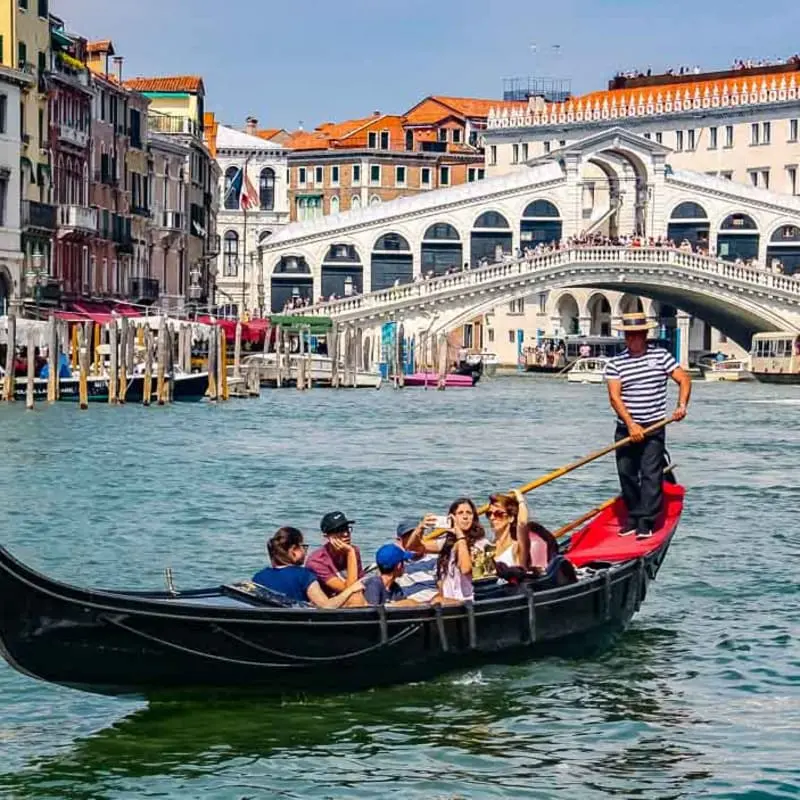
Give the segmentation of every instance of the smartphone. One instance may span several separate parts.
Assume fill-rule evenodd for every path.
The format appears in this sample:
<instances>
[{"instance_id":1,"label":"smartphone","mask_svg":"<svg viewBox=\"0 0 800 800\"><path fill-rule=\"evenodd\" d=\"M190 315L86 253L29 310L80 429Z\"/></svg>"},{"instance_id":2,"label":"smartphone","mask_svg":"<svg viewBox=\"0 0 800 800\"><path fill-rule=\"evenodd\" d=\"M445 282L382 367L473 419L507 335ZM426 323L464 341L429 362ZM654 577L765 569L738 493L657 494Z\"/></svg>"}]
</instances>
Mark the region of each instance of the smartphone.
<instances>
[{"instance_id":1,"label":"smartphone","mask_svg":"<svg viewBox=\"0 0 800 800\"><path fill-rule=\"evenodd\" d=\"M452 517L449 515L445 515L443 516L437 516L435 526L438 529L444 529L449 530L452 526Z\"/></svg>"}]
</instances>

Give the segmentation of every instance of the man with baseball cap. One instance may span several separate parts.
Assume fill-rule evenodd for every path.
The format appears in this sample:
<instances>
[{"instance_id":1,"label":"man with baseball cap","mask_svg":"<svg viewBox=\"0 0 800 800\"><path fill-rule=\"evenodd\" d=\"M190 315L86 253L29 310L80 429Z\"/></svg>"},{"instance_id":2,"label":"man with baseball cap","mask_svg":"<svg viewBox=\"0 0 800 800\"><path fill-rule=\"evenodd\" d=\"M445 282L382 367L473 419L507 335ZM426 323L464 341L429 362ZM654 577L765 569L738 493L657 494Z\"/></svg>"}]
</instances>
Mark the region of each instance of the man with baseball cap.
<instances>
[{"instance_id":1,"label":"man with baseball cap","mask_svg":"<svg viewBox=\"0 0 800 800\"><path fill-rule=\"evenodd\" d=\"M405 563L416 557L414 553L406 550L394 543L389 543L380 547L376 553L375 560L379 574L371 577L364 581L364 595L366 602L370 605L382 605L387 603L409 605L416 603L405 596L404 591L397 581L403 574Z\"/></svg>"},{"instance_id":2,"label":"man with baseball cap","mask_svg":"<svg viewBox=\"0 0 800 800\"><path fill-rule=\"evenodd\" d=\"M359 548L352 544L352 526L355 521L350 519L341 511L334 511L326 514L321 518L320 526L325 542L323 546L314 551L307 559L306 566L314 572L324 592L330 597L335 596L359 580L364 573ZM364 605L363 594L357 593L349 599L347 606Z\"/></svg>"}]
</instances>

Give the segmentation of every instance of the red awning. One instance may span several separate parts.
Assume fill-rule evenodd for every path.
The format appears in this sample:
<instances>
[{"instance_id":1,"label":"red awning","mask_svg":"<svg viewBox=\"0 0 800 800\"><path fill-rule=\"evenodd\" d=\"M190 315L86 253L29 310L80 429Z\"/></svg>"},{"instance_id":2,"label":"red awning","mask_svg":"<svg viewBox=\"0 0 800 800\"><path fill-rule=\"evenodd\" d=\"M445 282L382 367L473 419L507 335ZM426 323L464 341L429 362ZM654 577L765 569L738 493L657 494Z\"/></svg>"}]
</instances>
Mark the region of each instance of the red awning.
<instances>
[{"instance_id":1,"label":"red awning","mask_svg":"<svg viewBox=\"0 0 800 800\"><path fill-rule=\"evenodd\" d=\"M106 324L112 321L113 317L108 306L104 304L87 301L79 303L71 303L71 310L84 316L84 320L90 320L99 324Z\"/></svg>"},{"instance_id":2,"label":"red awning","mask_svg":"<svg viewBox=\"0 0 800 800\"><path fill-rule=\"evenodd\" d=\"M242 342L258 342L263 340L270 327L270 320L258 318L242 324ZM205 315L196 317L196 322L208 325L215 324L224 331L227 341L232 341L235 339L236 327L237 324L235 320L225 319L215 319L212 324L212 317Z\"/></svg>"}]
</instances>

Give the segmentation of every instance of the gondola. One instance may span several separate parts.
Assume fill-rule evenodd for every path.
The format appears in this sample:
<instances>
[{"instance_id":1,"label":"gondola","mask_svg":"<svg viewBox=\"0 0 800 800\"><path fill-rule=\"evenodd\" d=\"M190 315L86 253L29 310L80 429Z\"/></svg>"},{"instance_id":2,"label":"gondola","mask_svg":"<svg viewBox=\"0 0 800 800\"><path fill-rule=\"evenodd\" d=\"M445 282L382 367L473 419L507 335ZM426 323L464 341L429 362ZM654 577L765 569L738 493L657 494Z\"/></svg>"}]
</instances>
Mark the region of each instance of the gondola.
<instances>
[{"instance_id":1,"label":"gondola","mask_svg":"<svg viewBox=\"0 0 800 800\"><path fill-rule=\"evenodd\" d=\"M208 386L208 372L201 373L179 373L174 376L172 397L173 401L199 401L204 397ZM109 402L109 380L104 376L89 376L87 380L87 394L89 402ZM59 400L69 402L79 402L79 377L59 378ZM144 375L129 375L126 393L126 403L141 403L144 395ZM34 400L46 400L48 395L48 380L44 378L35 378L33 384ZM14 382L15 399L25 400L27 379L18 377ZM152 384L153 399L155 399L156 384L155 375L153 375Z\"/></svg>"},{"instance_id":2,"label":"gondola","mask_svg":"<svg viewBox=\"0 0 800 800\"><path fill-rule=\"evenodd\" d=\"M578 655L609 645L628 625L644 599L649 581L656 577L677 527L683 506L683 488L666 482L663 520L651 539L617 536L625 511L620 499L575 533L559 558L575 567L572 583L556 580L551 574L519 581L491 579L476 588L476 601L462 605L320 610L301 605L279 606L275 596L246 582L190 591L178 590L169 580L167 592L110 591L78 588L50 579L19 562L4 548L0 548L0 652L15 669L38 679L96 693L150 695L182 689L206 691L252 689L267 695L307 692L347 691L432 678L446 672L491 663L506 663L549 655Z\"/></svg>"}]
</instances>

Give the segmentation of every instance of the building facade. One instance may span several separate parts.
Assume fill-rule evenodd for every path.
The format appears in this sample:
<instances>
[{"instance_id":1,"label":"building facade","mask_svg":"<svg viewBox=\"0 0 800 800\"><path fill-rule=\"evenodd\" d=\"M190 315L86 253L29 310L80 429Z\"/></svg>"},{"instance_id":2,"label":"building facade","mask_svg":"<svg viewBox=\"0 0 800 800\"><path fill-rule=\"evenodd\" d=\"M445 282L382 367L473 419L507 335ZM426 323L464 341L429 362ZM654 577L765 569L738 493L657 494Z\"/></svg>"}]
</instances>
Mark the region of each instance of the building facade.
<instances>
[{"instance_id":1,"label":"building facade","mask_svg":"<svg viewBox=\"0 0 800 800\"><path fill-rule=\"evenodd\" d=\"M21 101L22 94L29 90L35 79L28 73L1 66L0 71L0 315L7 314L10 308L19 308L24 281L21 235L21 197L24 190L22 184L20 118L25 109Z\"/></svg>"},{"instance_id":2,"label":"building facade","mask_svg":"<svg viewBox=\"0 0 800 800\"><path fill-rule=\"evenodd\" d=\"M264 310L263 279L260 256L263 245L275 232L289 221L289 193L287 189L287 149L275 142L225 125L217 124L214 129L215 153L220 173L219 188L220 206L217 223L221 241L221 252L217 259L217 279L218 303L229 314L262 314ZM247 121L251 131L255 126L255 119Z\"/></svg>"},{"instance_id":3,"label":"building facade","mask_svg":"<svg viewBox=\"0 0 800 800\"><path fill-rule=\"evenodd\" d=\"M168 137L188 149L183 176L184 193L183 208L184 218L180 220L186 231L186 243L174 285L175 310L182 310L187 300L195 308L214 306L216 271L213 265L219 252L219 239L216 228L217 222L219 169L205 141L205 91L202 79L197 76L178 76L174 77L135 78L125 81L126 88L141 93L150 101L147 124L150 133Z\"/></svg>"}]
</instances>

